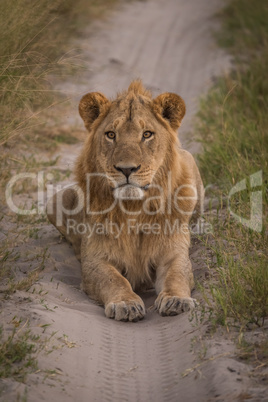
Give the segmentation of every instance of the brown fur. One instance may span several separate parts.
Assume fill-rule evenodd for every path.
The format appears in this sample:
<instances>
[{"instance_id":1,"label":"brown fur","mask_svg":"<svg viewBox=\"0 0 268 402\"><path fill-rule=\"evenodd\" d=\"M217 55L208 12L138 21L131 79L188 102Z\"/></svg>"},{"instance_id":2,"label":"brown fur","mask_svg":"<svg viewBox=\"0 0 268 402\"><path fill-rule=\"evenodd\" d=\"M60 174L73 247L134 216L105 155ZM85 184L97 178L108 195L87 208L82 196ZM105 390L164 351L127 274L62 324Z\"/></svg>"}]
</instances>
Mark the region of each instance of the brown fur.
<instances>
[{"instance_id":1,"label":"brown fur","mask_svg":"<svg viewBox=\"0 0 268 402\"><path fill-rule=\"evenodd\" d=\"M76 174L78 185L73 193L70 188L61 195L56 195L47 207L53 212L47 213L50 219L74 246L79 257L81 244L82 282L84 291L105 306L106 316L120 320L135 321L144 317L145 312L143 300L133 291L154 285L157 293L156 306L161 315L174 315L193 307L195 302L191 297L191 290L193 286L193 277L189 255L190 236L187 227L192 214L202 200L203 188L199 172L193 158L188 152L181 149L176 132L185 113L185 103L177 94L165 93L153 99L149 91L145 90L140 81L134 81L126 91L118 95L115 100L110 101L101 93L89 93L80 100L79 111L89 134L77 163ZM62 197L70 207L83 198L83 211L73 215L77 222L105 228L105 233L94 232L91 236L67 233L66 229L68 213L64 213L64 219L60 225L56 223L56 210L51 203L56 202L56 197ZM177 221L186 228L183 232L177 231L166 233L167 221L171 228ZM121 235L116 238L110 226L104 227L108 221L122 228ZM143 228L152 228L154 224L161 228L157 233L147 232ZM127 186L123 169L132 169ZM88 185L87 174L99 173L104 176L91 178ZM154 133L149 139L143 139L143 133L149 131ZM111 140L105 133L113 131L116 135L115 140ZM88 211L89 203L87 196L90 196L90 211ZM117 201L111 210L106 210ZM131 225L136 227L130 230Z\"/></svg>"}]
</instances>

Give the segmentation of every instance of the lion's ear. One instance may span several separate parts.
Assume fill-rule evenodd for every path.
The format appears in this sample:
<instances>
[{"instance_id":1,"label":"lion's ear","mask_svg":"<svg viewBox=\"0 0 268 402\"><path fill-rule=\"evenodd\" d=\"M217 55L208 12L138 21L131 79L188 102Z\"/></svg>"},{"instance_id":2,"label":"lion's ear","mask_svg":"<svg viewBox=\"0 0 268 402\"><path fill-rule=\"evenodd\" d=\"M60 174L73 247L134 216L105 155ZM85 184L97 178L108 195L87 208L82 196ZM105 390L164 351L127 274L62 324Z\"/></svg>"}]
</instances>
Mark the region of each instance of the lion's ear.
<instances>
[{"instance_id":1,"label":"lion's ear","mask_svg":"<svg viewBox=\"0 0 268 402\"><path fill-rule=\"evenodd\" d=\"M177 130L181 123L186 111L186 107L184 102L182 98L178 95L173 93L168 93L168 92L158 96L158 97L153 100L154 104L156 108L156 112L160 114L164 119L168 120L169 123L173 130Z\"/></svg>"},{"instance_id":2,"label":"lion's ear","mask_svg":"<svg viewBox=\"0 0 268 402\"><path fill-rule=\"evenodd\" d=\"M104 107L106 105L109 103L108 99L102 94L98 92L93 92L87 94L83 96L79 104L79 111L80 115L84 122L87 129L89 130L93 122L97 119Z\"/></svg>"}]
</instances>

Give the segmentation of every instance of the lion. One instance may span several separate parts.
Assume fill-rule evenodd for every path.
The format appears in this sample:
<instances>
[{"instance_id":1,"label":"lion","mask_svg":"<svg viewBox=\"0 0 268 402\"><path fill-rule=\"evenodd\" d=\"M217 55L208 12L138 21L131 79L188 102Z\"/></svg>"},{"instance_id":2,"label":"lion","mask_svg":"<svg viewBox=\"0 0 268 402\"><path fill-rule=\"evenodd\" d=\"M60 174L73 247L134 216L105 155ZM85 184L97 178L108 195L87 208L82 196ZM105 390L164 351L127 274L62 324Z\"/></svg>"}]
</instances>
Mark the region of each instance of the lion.
<instances>
[{"instance_id":1,"label":"lion","mask_svg":"<svg viewBox=\"0 0 268 402\"><path fill-rule=\"evenodd\" d=\"M157 295L155 306L161 316L174 316L195 307L195 300L190 296L194 283L192 268L189 256L190 237L189 224L191 217L197 214L202 204L204 190L199 171L192 155L181 148L177 132L186 111L184 100L178 95L173 93L165 93L153 98L149 90L145 89L141 81L135 79L127 90L119 93L115 99L109 100L100 92L89 93L82 97L78 109L88 132L81 154L78 158L75 171L77 183L59 192L48 202L47 209L48 218L73 246L77 257L81 260L82 272L82 289L93 299L104 306L107 317L123 321L137 321L143 319L145 315L144 302L136 292L154 287Z\"/></svg>"}]
</instances>

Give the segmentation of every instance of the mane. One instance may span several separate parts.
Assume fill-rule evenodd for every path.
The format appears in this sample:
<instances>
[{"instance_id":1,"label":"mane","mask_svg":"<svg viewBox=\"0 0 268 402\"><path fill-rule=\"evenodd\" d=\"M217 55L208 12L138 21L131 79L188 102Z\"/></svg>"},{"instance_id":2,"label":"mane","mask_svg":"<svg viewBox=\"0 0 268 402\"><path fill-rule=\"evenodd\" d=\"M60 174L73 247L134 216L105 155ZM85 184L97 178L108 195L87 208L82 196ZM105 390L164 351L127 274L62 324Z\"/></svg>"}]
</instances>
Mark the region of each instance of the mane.
<instances>
[{"instance_id":1,"label":"mane","mask_svg":"<svg viewBox=\"0 0 268 402\"><path fill-rule=\"evenodd\" d=\"M141 80L140 79L136 79L132 81L128 88L128 89L118 93L117 95L117 99L120 98L124 97L130 94L134 94L136 96L140 95L148 98L152 99L152 94L150 90L146 89L143 85Z\"/></svg>"},{"instance_id":2,"label":"mane","mask_svg":"<svg viewBox=\"0 0 268 402\"><path fill-rule=\"evenodd\" d=\"M112 205L114 201L113 195L109 186L106 182L103 177L96 177L91 180L89 189L86 188L86 173L102 172L98 165L97 158L97 149L93 141L94 137L90 135L77 162L76 173L77 180L84 193L89 190L91 202L91 211L108 210L110 205ZM154 177L153 184L159 186L163 189L163 198L164 202L168 202L168 197L172 196L180 181L187 181L182 179L185 173L179 162L180 159L178 151L178 137L171 134L168 138L167 152L164 159L163 164ZM126 101L126 106L131 100L131 98L143 98L143 102L147 100L151 104L152 96L150 91L145 88L140 80L133 80L129 86L128 89L119 93L112 103L117 106L119 102ZM126 215L117 205L113 210L99 215L94 213L92 219L96 222L103 222L107 219L113 222L122 222L126 219ZM136 216L135 211L140 211L143 201L124 201L123 204L127 210L132 212L140 221L153 222L155 219L155 215L150 215L142 213ZM150 202L148 203L148 207L151 211L155 211L159 210L160 203L159 196L159 191L153 188L148 188L146 198L150 198ZM173 220L180 216L174 205L171 205L172 213L170 218ZM167 180L169 172L172 172L172 177L171 188L169 188ZM158 220L165 219L166 215L165 211L158 213ZM97 126L99 120L92 125L92 132ZM169 194L170 189L172 194Z\"/></svg>"}]
</instances>

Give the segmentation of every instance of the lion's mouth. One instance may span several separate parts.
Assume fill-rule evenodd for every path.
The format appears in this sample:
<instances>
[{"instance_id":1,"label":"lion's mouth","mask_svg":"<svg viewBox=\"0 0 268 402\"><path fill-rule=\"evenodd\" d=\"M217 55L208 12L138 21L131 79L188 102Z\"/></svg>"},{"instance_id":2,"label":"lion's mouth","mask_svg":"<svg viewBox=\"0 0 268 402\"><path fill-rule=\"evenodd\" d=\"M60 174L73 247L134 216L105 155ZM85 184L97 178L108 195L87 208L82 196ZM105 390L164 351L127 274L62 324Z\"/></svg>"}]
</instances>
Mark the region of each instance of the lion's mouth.
<instances>
[{"instance_id":1,"label":"lion's mouth","mask_svg":"<svg viewBox=\"0 0 268 402\"><path fill-rule=\"evenodd\" d=\"M136 187L142 190L146 190L148 189L150 185L149 183L144 186L142 186L132 183L124 183L120 185L115 188L116 190L116 188L129 187Z\"/></svg>"},{"instance_id":2,"label":"lion's mouth","mask_svg":"<svg viewBox=\"0 0 268 402\"><path fill-rule=\"evenodd\" d=\"M148 189L149 185L150 184L148 184L144 186L140 186L136 184L128 183L124 183L124 184L118 186L118 187L114 188L113 194L115 199L128 200L141 200L143 199L145 195L145 191Z\"/></svg>"}]
</instances>

